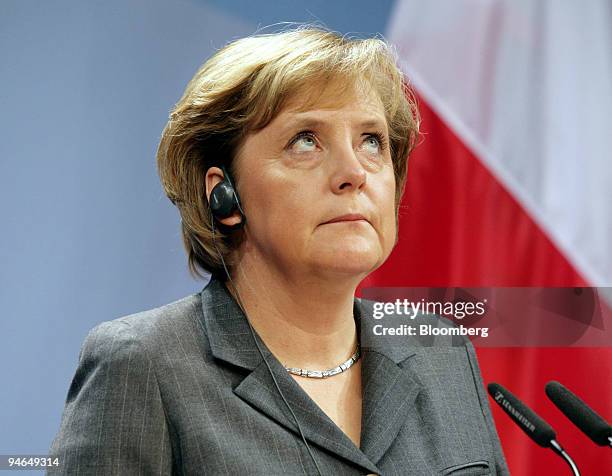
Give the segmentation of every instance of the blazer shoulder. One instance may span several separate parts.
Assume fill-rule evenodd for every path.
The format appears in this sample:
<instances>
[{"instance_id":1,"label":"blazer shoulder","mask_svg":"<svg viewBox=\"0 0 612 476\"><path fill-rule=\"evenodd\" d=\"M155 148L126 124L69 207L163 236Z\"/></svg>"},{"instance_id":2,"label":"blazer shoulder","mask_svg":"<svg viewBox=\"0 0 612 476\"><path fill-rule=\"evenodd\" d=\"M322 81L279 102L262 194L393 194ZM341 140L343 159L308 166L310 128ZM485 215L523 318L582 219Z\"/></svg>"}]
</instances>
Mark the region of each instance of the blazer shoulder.
<instances>
[{"instance_id":1,"label":"blazer shoulder","mask_svg":"<svg viewBox=\"0 0 612 476\"><path fill-rule=\"evenodd\" d=\"M182 330L187 326L191 327L201 314L201 299L199 293L195 293L158 307L126 315L110 320L99 323L92 328L87 335L83 348L90 340L103 341L110 340L138 341L146 347L153 346L161 339L166 338L170 333L174 335Z\"/></svg>"},{"instance_id":2,"label":"blazer shoulder","mask_svg":"<svg viewBox=\"0 0 612 476\"><path fill-rule=\"evenodd\" d=\"M145 344L154 328L149 321L173 314L162 310L165 306L153 310L147 311L100 323L90 330L82 344L77 368L69 388L59 430L50 447L49 454L60 459L60 467L50 469L47 474L68 474L100 472L104 474L170 474L172 463L170 432L157 376L155 349Z\"/></svg>"}]
</instances>

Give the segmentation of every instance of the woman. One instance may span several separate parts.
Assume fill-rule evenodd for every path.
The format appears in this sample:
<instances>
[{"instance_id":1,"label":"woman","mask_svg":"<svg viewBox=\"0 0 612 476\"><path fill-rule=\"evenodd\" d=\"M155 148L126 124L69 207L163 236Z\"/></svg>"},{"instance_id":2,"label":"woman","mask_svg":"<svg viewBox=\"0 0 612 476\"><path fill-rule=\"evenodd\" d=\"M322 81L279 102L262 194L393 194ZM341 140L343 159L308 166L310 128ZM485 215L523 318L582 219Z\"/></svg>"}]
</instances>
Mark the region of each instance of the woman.
<instances>
[{"instance_id":1,"label":"woman","mask_svg":"<svg viewBox=\"0 0 612 476\"><path fill-rule=\"evenodd\" d=\"M367 318L370 303L354 298L357 285L388 258L397 240L398 209L406 177L407 159L418 133L418 116L387 44L378 39L352 40L316 27L301 27L286 32L240 39L219 50L193 77L164 130L157 156L161 180L168 196L181 212L183 237L193 275L213 274L203 291L159 308L100 324L90 332L82 347L79 366L69 391L61 427L49 453L60 458L59 473L141 474L486 474L507 473L471 345L451 350L407 344L404 348L361 345L360 320Z\"/></svg>"}]
</instances>

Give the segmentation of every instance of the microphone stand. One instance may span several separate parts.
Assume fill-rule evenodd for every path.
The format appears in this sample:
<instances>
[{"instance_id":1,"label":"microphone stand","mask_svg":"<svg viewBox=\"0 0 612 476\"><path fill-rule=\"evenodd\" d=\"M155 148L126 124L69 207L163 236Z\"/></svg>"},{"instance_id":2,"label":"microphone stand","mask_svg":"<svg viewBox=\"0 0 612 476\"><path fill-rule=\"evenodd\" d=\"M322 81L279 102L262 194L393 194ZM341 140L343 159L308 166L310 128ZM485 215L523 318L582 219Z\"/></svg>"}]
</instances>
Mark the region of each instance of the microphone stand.
<instances>
[{"instance_id":1,"label":"microphone stand","mask_svg":"<svg viewBox=\"0 0 612 476\"><path fill-rule=\"evenodd\" d=\"M571 468L574 476L580 476L579 470L576 465L572 459L556 440L552 439L550 442L552 450L563 458L568 464Z\"/></svg>"}]
</instances>

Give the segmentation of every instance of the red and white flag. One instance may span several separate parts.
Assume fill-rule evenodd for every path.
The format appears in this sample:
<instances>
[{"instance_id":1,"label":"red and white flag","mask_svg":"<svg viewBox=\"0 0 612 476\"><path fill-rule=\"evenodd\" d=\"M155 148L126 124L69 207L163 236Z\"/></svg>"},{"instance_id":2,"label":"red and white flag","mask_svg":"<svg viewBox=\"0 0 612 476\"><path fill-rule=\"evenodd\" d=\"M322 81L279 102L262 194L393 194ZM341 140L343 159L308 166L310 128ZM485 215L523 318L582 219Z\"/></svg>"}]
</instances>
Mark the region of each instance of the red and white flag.
<instances>
[{"instance_id":1,"label":"red and white flag","mask_svg":"<svg viewBox=\"0 0 612 476\"><path fill-rule=\"evenodd\" d=\"M364 282L363 286L612 286L612 6L605 0L582 2L504 1L465 0L459 1L431 1L398 0L389 23L386 38L396 46L403 71L418 95L424 136L409 162L409 176L400 214L400 240L386 264ZM485 382L496 381L510 389L550 423L584 474L612 474L612 460L607 449L593 445L547 400L543 387L548 380L559 380L609 420L612 415L612 347L595 348L479 348L478 353ZM559 457L529 440L498 408L492 409L512 475L565 474L568 470Z\"/></svg>"}]
</instances>

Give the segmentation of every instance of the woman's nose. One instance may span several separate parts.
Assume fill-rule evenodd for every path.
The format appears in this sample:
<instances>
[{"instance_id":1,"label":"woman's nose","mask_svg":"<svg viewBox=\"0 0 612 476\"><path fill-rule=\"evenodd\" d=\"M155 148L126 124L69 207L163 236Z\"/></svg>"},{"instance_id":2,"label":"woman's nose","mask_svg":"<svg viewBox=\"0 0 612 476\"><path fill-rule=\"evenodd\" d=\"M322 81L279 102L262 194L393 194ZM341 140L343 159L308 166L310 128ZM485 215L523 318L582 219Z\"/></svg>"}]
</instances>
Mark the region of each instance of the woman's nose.
<instances>
[{"instance_id":1,"label":"woman's nose","mask_svg":"<svg viewBox=\"0 0 612 476\"><path fill-rule=\"evenodd\" d=\"M354 149L350 145L345 145L336 149L333 158L333 170L331 180L332 188L335 193L342 193L351 190L361 189L366 185L367 174Z\"/></svg>"}]
</instances>

